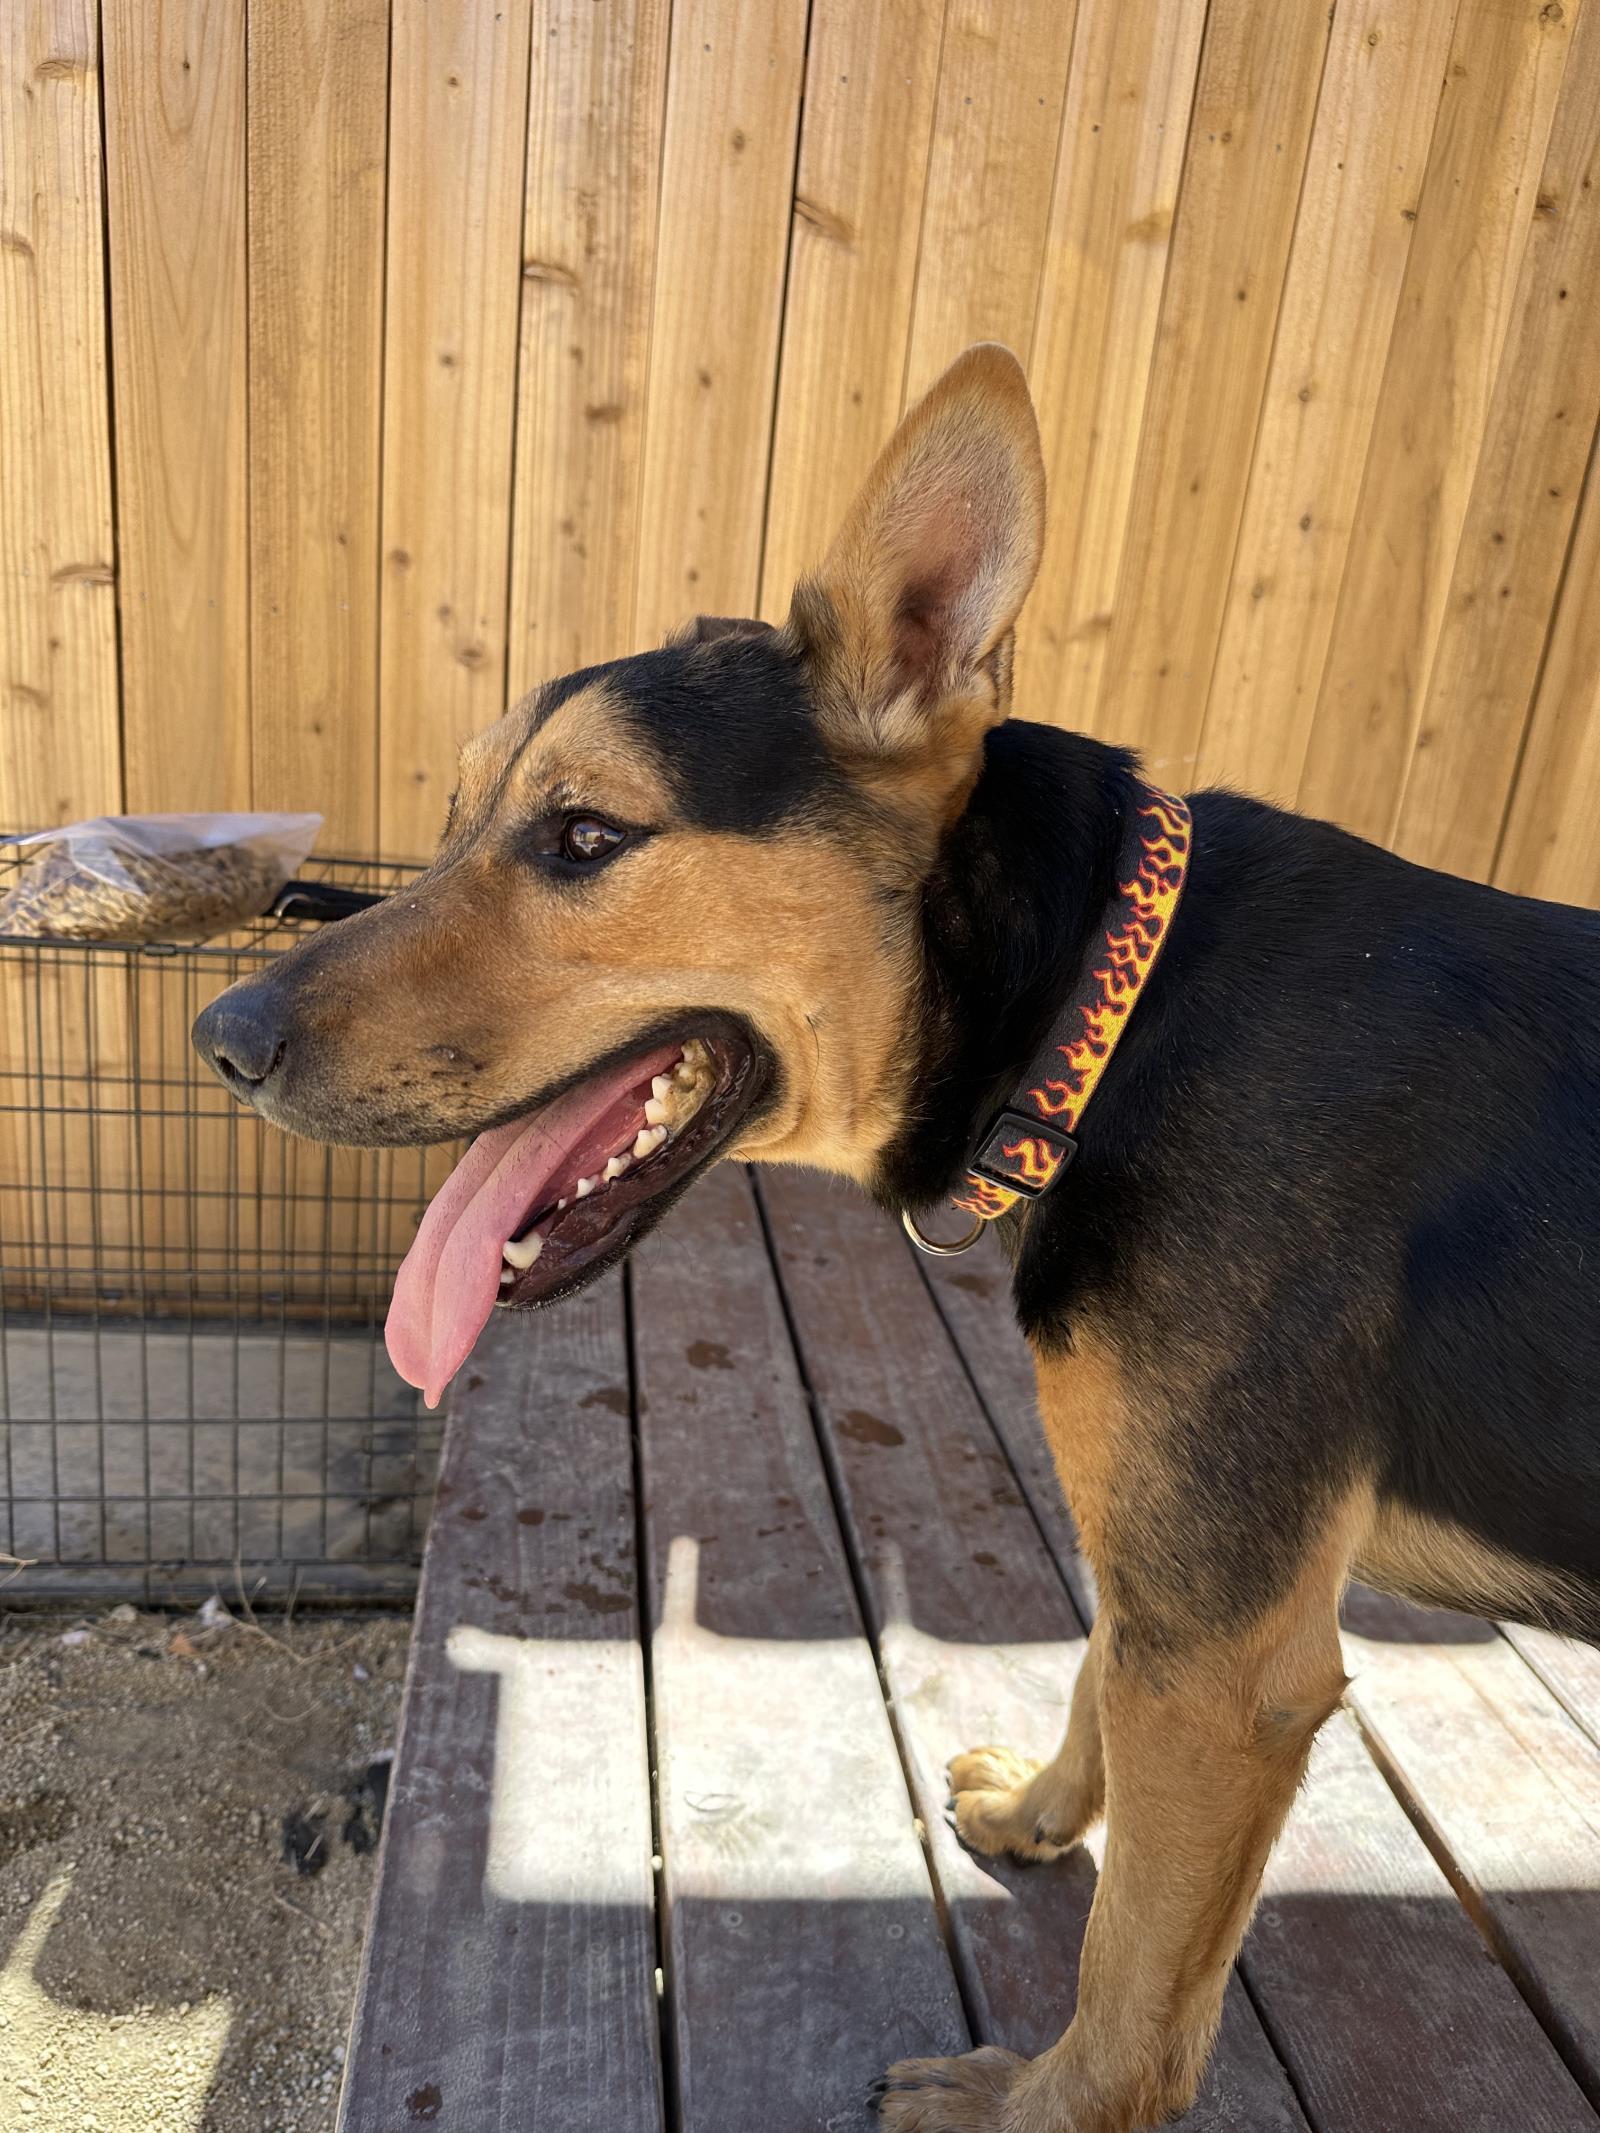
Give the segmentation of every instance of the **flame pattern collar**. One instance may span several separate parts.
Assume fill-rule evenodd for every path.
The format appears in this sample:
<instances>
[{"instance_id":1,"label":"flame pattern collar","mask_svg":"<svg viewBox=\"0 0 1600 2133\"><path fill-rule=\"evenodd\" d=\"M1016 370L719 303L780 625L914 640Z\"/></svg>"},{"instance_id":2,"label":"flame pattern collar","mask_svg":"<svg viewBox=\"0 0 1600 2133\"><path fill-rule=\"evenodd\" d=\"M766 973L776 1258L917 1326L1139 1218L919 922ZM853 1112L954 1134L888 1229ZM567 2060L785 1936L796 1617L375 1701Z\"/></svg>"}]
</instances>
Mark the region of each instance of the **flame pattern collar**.
<instances>
[{"instance_id":1,"label":"flame pattern collar","mask_svg":"<svg viewBox=\"0 0 1600 2133\"><path fill-rule=\"evenodd\" d=\"M963 1189L952 1198L955 1207L975 1218L972 1233L950 1251L975 1241L985 1223L1048 1191L1072 1162L1081 1121L1166 942L1185 885L1192 848L1192 818L1185 801L1144 785L1125 828L1117 863L1118 890L1109 903L1079 981L1011 1103L986 1128L973 1153ZM907 1229L925 1249L929 1245L907 1216Z\"/></svg>"}]
</instances>

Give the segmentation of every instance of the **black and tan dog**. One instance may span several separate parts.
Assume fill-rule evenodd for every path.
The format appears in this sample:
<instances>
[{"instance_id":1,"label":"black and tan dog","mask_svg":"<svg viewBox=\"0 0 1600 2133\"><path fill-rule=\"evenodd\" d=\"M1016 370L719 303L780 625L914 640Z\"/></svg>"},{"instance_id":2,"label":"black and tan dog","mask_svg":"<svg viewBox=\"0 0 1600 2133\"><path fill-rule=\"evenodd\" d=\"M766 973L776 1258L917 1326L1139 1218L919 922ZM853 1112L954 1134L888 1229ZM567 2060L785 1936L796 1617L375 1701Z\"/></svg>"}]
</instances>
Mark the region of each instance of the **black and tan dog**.
<instances>
[{"instance_id":1,"label":"black and tan dog","mask_svg":"<svg viewBox=\"0 0 1600 2133\"><path fill-rule=\"evenodd\" d=\"M1031 2064L999 2050L894 2068L880 2087L884 2122L923 2133L1118 2133L1181 2109L1194 2093L1268 1850L1343 1681L1335 1613L1352 1572L1401 1593L1600 1638L1600 919L1426 872L1328 827L1222 792L1196 796L1186 886L1081 1123L1077 1160L1058 1190L999 1204L1049 1437L1104 1601L1058 1758L1038 1772L988 1748L953 1763L961 1831L985 1853L1053 1854L1106 1812L1109 1834L1071 2028ZM402 1145L481 1135L428 1214L398 1283L389 1336L398 1364L436 1397L497 1301L529 1306L570 1292L613 1261L719 1155L803 1162L846 1174L892 1208L925 1209L952 1192L1102 948L1127 828L1150 797L1123 751L1009 716L1009 637L1040 558L1044 475L1023 375L999 348L964 356L901 426L784 627L705 621L664 648L551 683L467 748L440 856L412 890L315 938L203 1014L196 1041L220 1074L266 1118L324 1141Z\"/></svg>"}]
</instances>

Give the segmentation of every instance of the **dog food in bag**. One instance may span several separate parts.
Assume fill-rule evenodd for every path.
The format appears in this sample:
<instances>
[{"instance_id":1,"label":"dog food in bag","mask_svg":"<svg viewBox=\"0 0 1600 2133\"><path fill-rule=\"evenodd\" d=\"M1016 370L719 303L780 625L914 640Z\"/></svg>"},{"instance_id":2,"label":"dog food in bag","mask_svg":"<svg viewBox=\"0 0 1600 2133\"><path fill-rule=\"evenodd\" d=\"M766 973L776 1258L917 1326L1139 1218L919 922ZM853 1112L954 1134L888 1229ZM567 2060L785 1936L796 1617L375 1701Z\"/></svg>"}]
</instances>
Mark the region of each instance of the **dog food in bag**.
<instances>
[{"instance_id":1,"label":"dog food in bag","mask_svg":"<svg viewBox=\"0 0 1600 2133\"><path fill-rule=\"evenodd\" d=\"M323 820L320 814L170 815L101 818L9 841L38 852L0 902L0 935L136 943L204 938L263 914L311 851Z\"/></svg>"}]
</instances>

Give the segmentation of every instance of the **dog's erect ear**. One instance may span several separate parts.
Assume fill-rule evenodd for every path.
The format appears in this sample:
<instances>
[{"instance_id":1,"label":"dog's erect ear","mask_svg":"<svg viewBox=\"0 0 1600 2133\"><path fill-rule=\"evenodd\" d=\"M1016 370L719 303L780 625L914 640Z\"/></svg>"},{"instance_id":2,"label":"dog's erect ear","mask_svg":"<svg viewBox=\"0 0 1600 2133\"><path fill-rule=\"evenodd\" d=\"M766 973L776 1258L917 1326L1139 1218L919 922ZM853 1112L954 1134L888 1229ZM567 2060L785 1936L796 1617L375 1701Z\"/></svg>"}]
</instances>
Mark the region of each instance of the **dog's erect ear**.
<instances>
[{"instance_id":1,"label":"dog's erect ear","mask_svg":"<svg viewBox=\"0 0 1600 2133\"><path fill-rule=\"evenodd\" d=\"M975 766L984 731L1006 715L1009 697L1011 629L1037 571L1043 536L1045 482L1037 425L1022 367L997 343L966 350L906 417L874 466L820 569L797 587L788 628L810 661L819 711L832 745L847 758L879 757L910 769L913 759Z\"/></svg>"}]
</instances>

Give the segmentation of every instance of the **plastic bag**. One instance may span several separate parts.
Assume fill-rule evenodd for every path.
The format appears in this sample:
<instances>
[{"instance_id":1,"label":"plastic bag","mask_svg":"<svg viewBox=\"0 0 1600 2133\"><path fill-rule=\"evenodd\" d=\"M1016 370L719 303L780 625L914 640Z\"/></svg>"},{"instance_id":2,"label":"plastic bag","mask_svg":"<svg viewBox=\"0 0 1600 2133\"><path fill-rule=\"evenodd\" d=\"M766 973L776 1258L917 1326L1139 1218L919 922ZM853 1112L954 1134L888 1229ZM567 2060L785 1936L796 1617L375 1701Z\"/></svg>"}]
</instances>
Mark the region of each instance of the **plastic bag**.
<instances>
[{"instance_id":1,"label":"plastic bag","mask_svg":"<svg viewBox=\"0 0 1600 2133\"><path fill-rule=\"evenodd\" d=\"M7 841L39 852L0 901L0 936L125 942L201 939L264 913L310 852L323 822L321 814L171 815L100 818Z\"/></svg>"}]
</instances>

